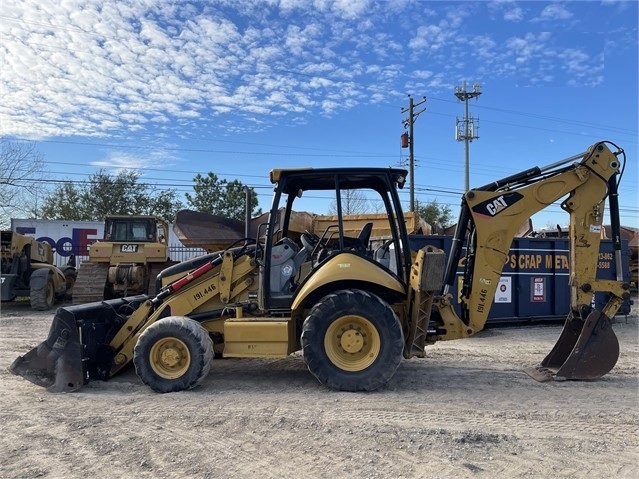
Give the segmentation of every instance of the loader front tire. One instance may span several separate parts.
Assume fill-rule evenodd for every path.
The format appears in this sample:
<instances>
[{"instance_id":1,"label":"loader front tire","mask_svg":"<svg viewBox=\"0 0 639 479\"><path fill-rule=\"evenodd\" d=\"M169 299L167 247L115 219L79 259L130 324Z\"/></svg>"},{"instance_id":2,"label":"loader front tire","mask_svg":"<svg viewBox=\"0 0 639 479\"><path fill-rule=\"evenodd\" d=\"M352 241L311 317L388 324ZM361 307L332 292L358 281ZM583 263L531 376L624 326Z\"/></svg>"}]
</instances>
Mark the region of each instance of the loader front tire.
<instances>
[{"instance_id":1,"label":"loader front tire","mask_svg":"<svg viewBox=\"0 0 639 479\"><path fill-rule=\"evenodd\" d=\"M172 316L159 320L147 328L140 336L134 349L134 363L137 374L143 382L156 392L165 393L191 389L196 386L208 375L214 354L212 342L207 331L196 321L189 318L178 316Z\"/></svg>"},{"instance_id":2,"label":"loader front tire","mask_svg":"<svg viewBox=\"0 0 639 479\"><path fill-rule=\"evenodd\" d=\"M54 306L55 298L55 289L53 277L50 273L43 288L33 289L30 290L30 304L32 309L39 311L45 311L50 309Z\"/></svg>"},{"instance_id":3,"label":"loader front tire","mask_svg":"<svg viewBox=\"0 0 639 479\"><path fill-rule=\"evenodd\" d=\"M402 328L392 308L385 302L375 295L361 290L342 290L325 296L312 308L304 323L301 341L305 361L310 372L323 384L331 388L344 391L371 391L383 386L391 379L402 360L404 343Z\"/></svg>"}]
</instances>

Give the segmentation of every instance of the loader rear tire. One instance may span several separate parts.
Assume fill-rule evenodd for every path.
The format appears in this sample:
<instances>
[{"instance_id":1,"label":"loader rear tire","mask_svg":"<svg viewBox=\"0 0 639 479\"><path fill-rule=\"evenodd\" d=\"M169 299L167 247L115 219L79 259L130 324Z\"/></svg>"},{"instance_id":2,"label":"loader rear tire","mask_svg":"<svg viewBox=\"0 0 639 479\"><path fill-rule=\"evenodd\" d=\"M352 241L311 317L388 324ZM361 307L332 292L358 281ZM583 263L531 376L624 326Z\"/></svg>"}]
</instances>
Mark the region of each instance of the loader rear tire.
<instances>
[{"instance_id":1,"label":"loader rear tire","mask_svg":"<svg viewBox=\"0 0 639 479\"><path fill-rule=\"evenodd\" d=\"M45 311L50 309L53 307L55 300L55 289L53 277L49 273L45 287L40 289L32 289L30 292L30 304L32 309L39 311Z\"/></svg>"},{"instance_id":2,"label":"loader rear tire","mask_svg":"<svg viewBox=\"0 0 639 479\"><path fill-rule=\"evenodd\" d=\"M310 372L323 384L334 389L345 391L371 391L383 386L391 379L402 360L404 344L402 328L396 315L388 304L375 295L361 290L342 290L326 296L312 308L304 323L301 341L305 361Z\"/></svg>"},{"instance_id":3,"label":"loader rear tire","mask_svg":"<svg viewBox=\"0 0 639 479\"><path fill-rule=\"evenodd\" d=\"M134 349L134 363L137 374L143 382L156 392L165 393L191 389L196 386L208 375L214 354L212 342L207 331L196 321L189 318L178 316L172 316L159 320L147 328L140 336Z\"/></svg>"}]
</instances>

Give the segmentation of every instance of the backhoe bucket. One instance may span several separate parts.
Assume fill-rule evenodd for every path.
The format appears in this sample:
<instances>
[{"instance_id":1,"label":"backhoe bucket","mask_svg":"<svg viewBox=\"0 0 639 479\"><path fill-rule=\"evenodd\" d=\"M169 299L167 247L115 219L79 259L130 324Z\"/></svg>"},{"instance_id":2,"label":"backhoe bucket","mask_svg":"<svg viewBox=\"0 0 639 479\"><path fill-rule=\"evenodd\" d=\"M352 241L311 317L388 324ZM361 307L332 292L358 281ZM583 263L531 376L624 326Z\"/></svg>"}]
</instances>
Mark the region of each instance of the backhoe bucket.
<instances>
[{"instance_id":1,"label":"backhoe bucket","mask_svg":"<svg viewBox=\"0 0 639 479\"><path fill-rule=\"evenodd\" d=\"M619 354L619 343L612 327L611 320L599 310L592 310L584 321L573 313L569 314L559 339L552 350L538 366L524 370L533 378L541 383L552 380L583 380L599 378L609 372L616 364Z\"/></svg>"},{"instance_id":2,"label":"backhoe bucket","mask_svg":"<svg viewBox=\"0 0 639 479\"><path fill-rule=\"evenodd\" d=\"M107 379L113 357L109 342L126 319L126 313L131 314L148 296L142 295L60 308L56 311L47 339L23 356L19 356L8 368L11 372L24 378L37 385L44 387L51 392L70 392L80 388L91 379Z\"/></svg>"}]
</instances>

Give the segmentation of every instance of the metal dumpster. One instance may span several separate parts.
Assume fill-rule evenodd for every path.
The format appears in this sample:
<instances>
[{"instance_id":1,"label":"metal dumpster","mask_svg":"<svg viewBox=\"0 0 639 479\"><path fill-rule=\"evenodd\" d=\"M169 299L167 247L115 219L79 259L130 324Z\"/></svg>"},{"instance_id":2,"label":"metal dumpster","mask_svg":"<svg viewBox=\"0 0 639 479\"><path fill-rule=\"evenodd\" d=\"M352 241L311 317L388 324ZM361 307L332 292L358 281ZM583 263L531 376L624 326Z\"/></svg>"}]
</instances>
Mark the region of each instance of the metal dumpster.
<instances>
[{"instance_id":1,"label":"metal dumpster","mask_svg":"<svg viewBox=\"0 0 639 479\"><path fill-rule=\"evenodd\" d=\"M570 292L568 283L569 271L569 241L564 238L515 238L511 247L489 315L487 324L511 323L531 321L563 321L568 313ZM603 239L600 246L597 279L616 279L616 274L612 241ZM416 250L428 245L443 249L448 256L452 243L452 236L430 235L409 235L410 248ZM629 264L630 260L628 241L622 240L622 249L623 277L626 282L630 280ZM458 269L458 282L452 286L450 293L457 299L463 269L460 265ZM607 294L595 293L594 307L601 308L607 301ZM616 315L628 315L631 309L631 300L626 300ZM459 315L459 300L452 302Z\"/></svg>"}]
</instances>

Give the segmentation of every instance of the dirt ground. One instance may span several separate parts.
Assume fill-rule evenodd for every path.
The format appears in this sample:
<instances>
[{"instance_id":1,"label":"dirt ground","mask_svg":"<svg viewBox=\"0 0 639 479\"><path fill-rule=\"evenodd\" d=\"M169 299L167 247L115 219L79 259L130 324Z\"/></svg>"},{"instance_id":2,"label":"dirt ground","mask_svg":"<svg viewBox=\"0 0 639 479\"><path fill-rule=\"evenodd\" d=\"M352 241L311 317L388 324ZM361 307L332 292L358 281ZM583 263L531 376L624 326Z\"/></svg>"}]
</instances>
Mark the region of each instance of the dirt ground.
<instances>
[{"instance_id":1,"label":"dirt ground","mask_svg":"<svg viewBox=\"0 0 639 479\"><path fill-rule=\"evenodd\" d=\"M636 306L631 317L617 317L614 326L621 348L620 360L610 374L596 381L536 383L521 370L540 361L556 341L562 326L550 325L489 329L470 339L438 343L428 349L428 358L405 360L387 387L372 393L344 393L325 389L307 371L302 356L295 355L283 360L215 359L208 378L195 390L161 395L150 391L131 369L107 382L92 382L74 393L54 394L6 371L16 357L27 352L46 337L54 313L31 312L28 303L10 303L0 309L0 429L0 478L171 478L176 477L199 478L485 478L546 477L635 478L639 467L639 342Z\"/></svg>"}]
</instances>

